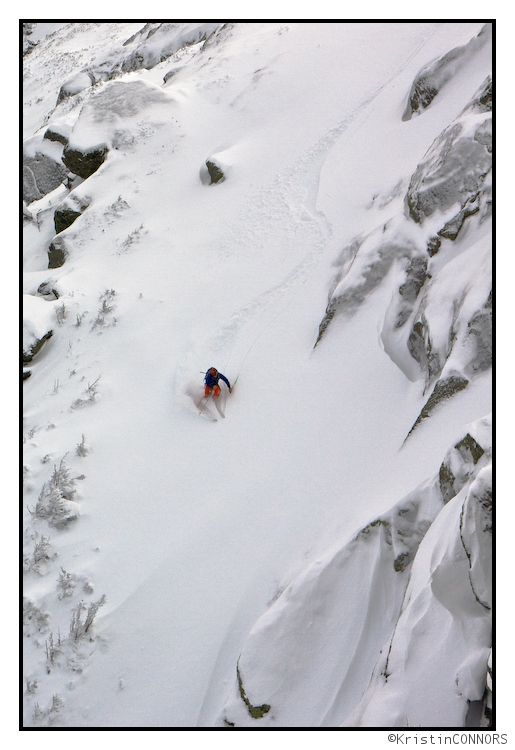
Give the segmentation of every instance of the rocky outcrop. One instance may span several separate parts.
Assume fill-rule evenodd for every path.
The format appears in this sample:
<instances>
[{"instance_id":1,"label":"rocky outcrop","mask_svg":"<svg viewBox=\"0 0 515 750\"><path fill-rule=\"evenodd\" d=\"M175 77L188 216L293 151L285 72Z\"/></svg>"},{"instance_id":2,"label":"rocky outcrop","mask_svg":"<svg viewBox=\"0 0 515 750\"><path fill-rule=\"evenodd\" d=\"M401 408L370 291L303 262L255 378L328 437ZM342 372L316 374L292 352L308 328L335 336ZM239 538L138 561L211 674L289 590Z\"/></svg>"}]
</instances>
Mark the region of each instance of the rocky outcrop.
<instances>
[{"instance_id":1,"label":"rocky outcrop","mask_svg":"<svg viewBox=\"0 0 515 750\"><path fill-rule=\"evenodd\" d=\"M318 336L315 343L316 347L336 314L352 314L384 280L395 263L403 262L406 266L406 277L398 292L404 300L405 308L411 306L426 278L427 264L426 260L418 255L418 249L411 239L404 236L399 224L388 227L381 227L371 233L364 238L358 238L342 252L341 258L342 268L333 283L333 290L323 318L319 326ZM401 319L406 315L406 311L398 313Z\"/></svg>"},{"instance_id":2,"label":"rocky outcrop","mask_svg":"<svg viewBox=\"0 0 515 750\"><path fill-rule=\"evenodd\" d=\"M24 22L22 25L22 52L23 56L27 55L33 50L37 43L29 38L32 34L34 30L34 28L37 24L34 22Z\"/></svg>"},{"instance_id":3,"label":"rocky outcrop","mask_svg":"<svg viewBox=\"0 0 515 750\"><path fill-rule=\"evenodd\" d=\"M417 419L408 434L408 437L420 424L424 420L428 418L436 407L467 387L469 381L465 378L458 375L452 375L438 380L430 396Z\"/></svg>"},{"instance_id":4,"label":"rocky outcrop","mask_svg":"<svg viewBox=\"0 0 515 750\"><path fill-rule=\"evenodd\" d=\"M469 231L467 245L459 244L468 225L482 237L487 237L480 227L491 215L492 176L491 105L491 79L487 78L456 120L436 138L412 175L406 195L406 215L396 217L364 237L358 237L342 252L324 316L319 326L316 347L336 315L351 315L386 278L392 268L405 278L392 295L381 334L386 352L411 380L424 379L424 393L430 393L409 434L434 412L435 408L466 388L471 379L492 366L492 308L490 287L491 267L491 247L489 238L476 243ZM481 255L484 275L470 276L465 251ZM416 232L409 229L413 221L421 230ZM445 259L436 257L445 247ZM412 361L406 359L406 351Z\"/></svg>"},{"instance_id":5,"label":"rocky outcrop","mask_svg":"<svg viewBox=\"0 0 515 750\"><path fill-rule=\"evenodd\" d=\"M437 211L444 212L451 208L457 203L461 204L461 211L465 211L467 205L479 200L472 213L479 210L485 179L492 167L492 156L486 145L475 138L476 133L484 131L483 124L476 126L471 133L464 122L457 122L448 128L436 139L411 179L407 195L407 203L410 216L415 222L420 223Z\"/></svg>"},{"instance_id":6,"label":"rocky outcrop","mask_svg":"<svg viewBox=\"0 0 515 750\"><path fill-rule=\"evenodd\" d=\"M476 54L492 35L492 23L484 26L480 33L467 44L453 49L437 60L423 67L417 75L412 85L407 104L402 120L407 121L416 115L420 115L427 108L442 89L453 77L456 73L472 56Z\"/></svg>"},{"instance_id":7,"label":"rocky outcrop","mask_svg":"<svg viewBox=\"0 0 515 750\"><path fill-rule=\"evenodd\" d=\"M493 360L493 331L492 308L492 292L489 296L483 307L475 313L468 323L468 337L473 343L473 355L466 367L466 371L471 375L485 371L491 368Z\"/></svg>"},{"instance_id":8,"label":"rocky outcrop","mask_svg":"<svg viewBox=\"0 0 515 750\"><path fill-rule=\"evenodd\" d=\"M491 452L491 437L487 433L490 420L483 420L483 433L475 434L474 438L469 432L452 448L447 453L440 467L439 474L439 481L440 489L444 503L448 502L459 493L480 467L485 466L492 457Z\"/></svg>"},{"instance_id":9,"label":"rocky outcrop","mask_svg":"<svg viewBox=\"0 0 515 750\"><path fill-rule=\"evenodd\" d=\"M172 23L161 23L151 22L125 42L124 46L136 45L136 49L124 59L121 65L121 71L125 73L145 68L150 69L169 58L183 48L197 44L209 38L221 25L216 23L190 23L186 24Z\"/></svg>"}]
</instances>

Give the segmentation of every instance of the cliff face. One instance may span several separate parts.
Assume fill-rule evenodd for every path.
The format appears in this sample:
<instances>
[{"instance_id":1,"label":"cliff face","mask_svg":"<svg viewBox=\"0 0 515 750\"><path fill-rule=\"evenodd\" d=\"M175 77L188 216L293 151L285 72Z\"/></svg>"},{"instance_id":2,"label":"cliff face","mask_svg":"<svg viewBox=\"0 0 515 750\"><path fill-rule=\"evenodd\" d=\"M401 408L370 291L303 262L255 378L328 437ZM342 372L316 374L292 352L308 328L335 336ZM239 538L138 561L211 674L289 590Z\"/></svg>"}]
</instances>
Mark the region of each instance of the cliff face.
<instances>
[{"instance_id":1,"label":"cliff face","mask_svg":"<svg viewBox=\"0 0 515 750\"><path fill-rule=\"evenodd\" d=\"M492 130L491 29L480 23L73 23L24 25L24 378L24 725L28 727L403 727L487 726L491 716L492 511L491 463L492 273ZM214 365L234 386L199 413L203 374Z\"/></svg>"}]
</instances>

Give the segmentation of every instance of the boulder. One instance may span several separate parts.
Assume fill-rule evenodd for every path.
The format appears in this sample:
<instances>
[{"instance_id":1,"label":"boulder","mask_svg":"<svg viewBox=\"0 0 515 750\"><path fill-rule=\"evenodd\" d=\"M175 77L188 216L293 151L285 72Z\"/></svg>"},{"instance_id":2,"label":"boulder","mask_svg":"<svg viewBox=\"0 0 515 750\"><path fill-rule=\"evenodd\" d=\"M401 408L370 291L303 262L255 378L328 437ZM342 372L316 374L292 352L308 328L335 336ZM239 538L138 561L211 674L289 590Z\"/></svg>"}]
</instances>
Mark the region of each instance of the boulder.
<instances>
[{"instance_id":1,"label":"boulder","mask_svg":"<svg viewBox=\"0 0 515 750\"><path fill-rule=\"evenodd\" d=\"M96 81L95 76L90 70L84 70L75 75L64 83L60 88L56 104L57 106L64 100L79 93L85 89L93 85Z\"/></svg>"},{"instance_id":2,"label":"boulder","mask_svg":"<svg viewBox=\"0 0 515 750\"><path fill-rule=\"evenodd\" d=\"M64 265L65 261L68 256L68 253L65 246L64 239L57 236L53 240L48 249L48 268L58 268Z\"/></svg>"},{"instance_id":3,"label":"boulder","mask_svg":"<svg viewBox=\"0 0 515 750\"><path fill-rule=\"evenodd\" d=\"M91 176L103 163L107 157L108 149L106 145L102 145L96 148L89 150L82 150L78 148L73 148L68 145L64 148L63 161L69 171L85 179Z\"/></svg>"},{"instance_id":4,"label":"boulder","mask_svg":"<svg viewBox=\"0 0 515 750\"><path fill-rule=\"evenodd\" d=\"M68 175L68 171L64 165L45 154L37 152L33 157L24 153L23 160L23 199L29 204L41 198L54 190L65 181Z\"/></svg>"},{"instance_id":5,"label":"boulder","mask_svg":"<svg viewBox=\"0 0 515 750\"><path fill-rule=\"evenodd\" d=\"M58 234L66 229L73 224L76 219L81 216L84 211L87 207L88 201L78 197L75 193L71 193L55 210L54 215L54 223L56 235Z\"/></svg>"}]
</instances>

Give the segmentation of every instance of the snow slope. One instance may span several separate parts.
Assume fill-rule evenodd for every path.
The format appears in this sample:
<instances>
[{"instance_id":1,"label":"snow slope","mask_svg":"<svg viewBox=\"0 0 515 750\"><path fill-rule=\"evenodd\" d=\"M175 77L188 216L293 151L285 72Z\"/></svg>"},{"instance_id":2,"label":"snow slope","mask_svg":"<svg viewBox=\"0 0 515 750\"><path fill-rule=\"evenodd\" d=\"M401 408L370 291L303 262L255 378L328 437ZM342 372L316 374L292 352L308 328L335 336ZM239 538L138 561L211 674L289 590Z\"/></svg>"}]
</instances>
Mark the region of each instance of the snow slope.
<instances>
[{"instance_id":1,"label":"snow slope","mask_svg":"<svg viewBox=\"0 0 515 750\"><path fill-rule=\"evenodd\" d=\"M190 24L73 23L41 39L25 59L24 129L28 159L39 153L74 166L69 180L25 207L24 256L27 334L38 339L51 325L53 334L33 357L24 390L24 549L25 555L24 726L103 727L289 726L367 726L404 725L406 693L424 695L426 681L417 659L383 698L369 678L397 620L404 645L413 639L404 589L428 598L424 561L439 549L444 557L458 543L436 510L459 516L458 504L431 495L418 566L387 574L388 542L352 552L359 532L437 474L448 451L491 411L491 370L482 370L405 440L428 398L424 374L394 336L388 317L405 272L404 257L396 258L351 315L336 315L314 349L336 278L346 279L345 247L390 223L420 242L438 228L435 220L419 227L406 216L404 200L413 174L433 142L462 113L491 70L490 45L482 44L421 115L403 122L407 97L419 69L480 34L482 23L270 23L206 24L200 35ZM470 257L469 298L481 305L488 272L490 219L480 214L468 221L466 233L435 256L434 305L455 309L452 263ZM409 705L409 724L461 726L486 677L490 633L471 605L466 621L478 643L468 685L451 716L437 699L428 718L415 698ZM194 406L202 394L202 372L213 364L238 385L224 401L226 419L211 423ZM312 637L321 660L312 661L302 633L311 585L321 608L331 612ZM332 657L359 633L347 685ZM74 221L55 236L54 211L73 210ZM243 679L252 705L273 705L262 717L254 717L242 697ZM224 181L209 185L208 159L225 173ZM95 153L104 160L92 174L78 174ZM345 577L329 561L344 555ZM268 637L268 661L254 634ZM361 687L350 702L344 697L354 680ZM452 664L441 679L452 692ZM67 96L57 103L62 84L72 80ZM63 140L43 138L48 128ZM449 625L449 649L457 636ZM289 603L292 587L302 592ZM434 657L447 662L445 648Z\"/></svg>"}]
</instances>

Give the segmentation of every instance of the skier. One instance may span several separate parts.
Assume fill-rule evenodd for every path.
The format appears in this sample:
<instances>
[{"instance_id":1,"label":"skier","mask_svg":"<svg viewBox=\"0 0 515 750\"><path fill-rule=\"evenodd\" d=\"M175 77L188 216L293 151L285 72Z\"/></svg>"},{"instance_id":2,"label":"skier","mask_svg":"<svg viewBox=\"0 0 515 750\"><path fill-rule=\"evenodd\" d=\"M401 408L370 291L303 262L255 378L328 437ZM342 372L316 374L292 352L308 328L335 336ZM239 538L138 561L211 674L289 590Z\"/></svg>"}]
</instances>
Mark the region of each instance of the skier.
<instances>
[{"instance_id":1,"label":"skier","mask_svg":"<svg viewBox=\"0 0 515 750\"><path fill-rule=\"evenodd\" d=\"M226 384L230 392L232 392L231 386L227 378L215 368L211 366L206 373L204 381L205 385L205 393L204 398L206 399L213 395L214 400L218 399L221 393L221 387L217 384L221 378Z\"/></svg>"}]
</instances>

